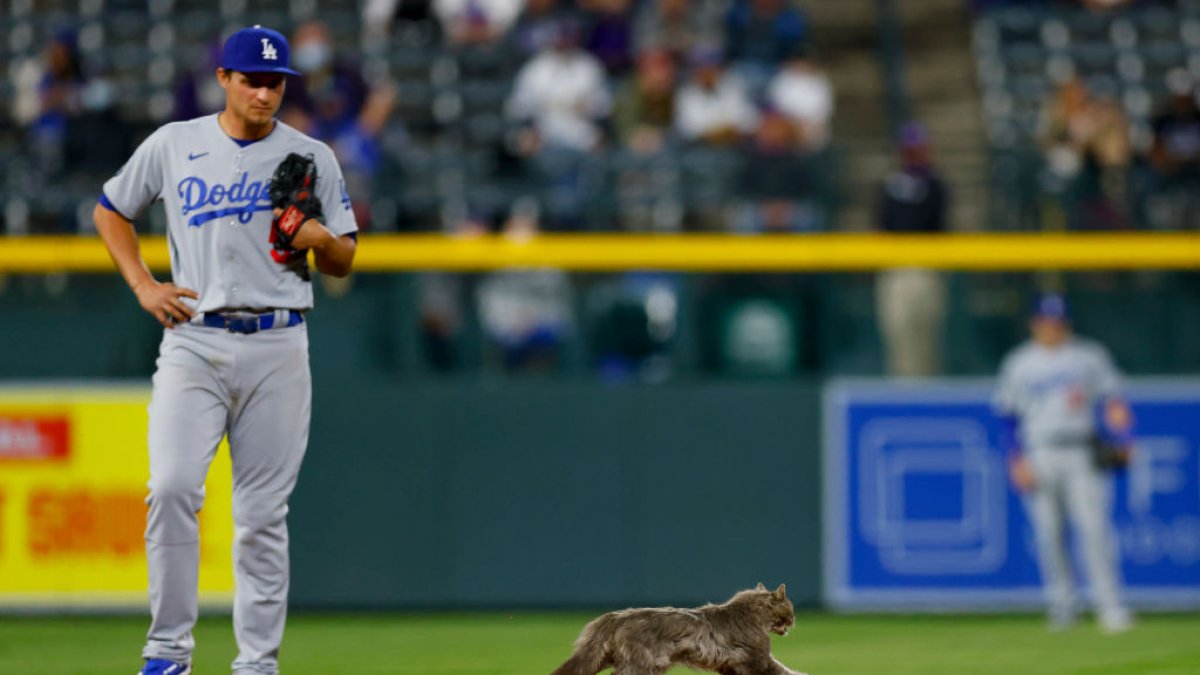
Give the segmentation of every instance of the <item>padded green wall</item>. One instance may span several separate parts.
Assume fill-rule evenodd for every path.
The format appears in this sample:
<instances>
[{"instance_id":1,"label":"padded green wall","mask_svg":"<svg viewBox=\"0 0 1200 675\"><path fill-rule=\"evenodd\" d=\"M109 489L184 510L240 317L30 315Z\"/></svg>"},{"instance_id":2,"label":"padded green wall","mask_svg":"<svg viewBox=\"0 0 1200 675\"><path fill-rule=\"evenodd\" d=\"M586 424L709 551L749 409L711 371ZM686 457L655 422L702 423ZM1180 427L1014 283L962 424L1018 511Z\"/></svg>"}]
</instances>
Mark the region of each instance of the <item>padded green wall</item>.
<instances>
[{"instance_id":1,"label":"padded green wall","mask_svg":"<svg viewBox=\"0 0 1200 675\"><path fill-rule=\"evenodd\" d=\"M484 385L473 383L405 383L325 378L317 381L310 449L292 505L293 602L300 606L592 606L717 600L757 582L786 583L797 603L812 604L819 600L819 471L817 387L806 384L723 384L645 388L563 383Z\"/></svg>"}]
</instances>

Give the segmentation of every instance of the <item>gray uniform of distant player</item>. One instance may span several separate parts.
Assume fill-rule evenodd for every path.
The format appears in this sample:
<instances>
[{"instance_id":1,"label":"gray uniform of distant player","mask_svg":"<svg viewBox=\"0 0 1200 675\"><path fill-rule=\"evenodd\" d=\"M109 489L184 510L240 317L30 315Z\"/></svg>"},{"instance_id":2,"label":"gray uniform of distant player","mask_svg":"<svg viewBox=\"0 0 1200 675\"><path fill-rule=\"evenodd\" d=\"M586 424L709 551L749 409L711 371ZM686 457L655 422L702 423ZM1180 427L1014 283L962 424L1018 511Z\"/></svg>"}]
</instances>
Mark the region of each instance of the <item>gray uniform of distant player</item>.
<instances>
[{"instance_id":1,"label":"gray uniform of distant player","mask_svg":"<svg viewBox=\"0 0 1200 675\"><path fill-rule=\"evenodd\" d=\"M313 293L302 263L278 264L272 257L269 233L273 216L267 188L276 165L290 152L314 156L318 169L316 192L324 206L326 225L337 236L357 231L340 170L329 147L277 121L269 136L244 146L225 134L214 115L161 127L140 146L122 170L102 187L107 206L130 220L157 198L164 201L174 284L198 291L195 320L164 332L149 411L150 490L146 539L152 621L143 657L190 661L197 607L199 541L197 513L203 503L205 475L222 437L228 434L233 469L234 565L237 586L233 620L239 651L234 671L277 673L277 655L284 628L289 577L286 509L308 442L311 396L306 325L288 317L312 308ZM273 327L249 335L203 325L203 313L274 312Z\"/></svg>"},{"instance_id":2,"label":"gray uniform of distant player","mask_svg":"<svg viewBox=\"0 0 1200 675\"><path fill-rule=\"evenodd\" d=\"M1082 538L1084 558L1096 608L1102 620L1118 622L1126 619L1127 612L1122 603L1113 536L1110 523L1111 477L1094 465L1088 444L1095 428L1096 405L1105 398L1119 394L1119 376L1105 347L1076 337L1052 349L1030 341L1016 348L1003 362L994 403L1000 413L1017 416L1020 423L1020 444L1036 475L1037 485L1027 504L1031 512L1038 542L1039 563L1044 577L1051 619L1062 624L1073 619L1076 603L1071 561L1066 544L1066 517Z\"/></svg>"}]
</instances>

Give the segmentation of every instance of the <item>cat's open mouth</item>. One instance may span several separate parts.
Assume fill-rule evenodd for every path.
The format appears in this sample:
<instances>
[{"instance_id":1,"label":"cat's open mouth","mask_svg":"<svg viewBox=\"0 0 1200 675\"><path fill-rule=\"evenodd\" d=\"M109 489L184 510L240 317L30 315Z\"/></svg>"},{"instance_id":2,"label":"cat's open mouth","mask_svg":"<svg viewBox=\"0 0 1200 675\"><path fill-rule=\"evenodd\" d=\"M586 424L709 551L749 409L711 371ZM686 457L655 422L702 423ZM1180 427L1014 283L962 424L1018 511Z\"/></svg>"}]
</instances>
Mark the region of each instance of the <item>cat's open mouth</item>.
<instances>
[{"instance_id":1,"label":"cat's open mouth","mask_svg":"<svg viewBox=\"0 0 1200 675\"><path fill-rule=\"evenodd\" d=\"M775 633L781 636L786 636L790 629L792 625L788 622L784 622L776 622L771 628L771 632Z\"/></svg>"}]
</instances>

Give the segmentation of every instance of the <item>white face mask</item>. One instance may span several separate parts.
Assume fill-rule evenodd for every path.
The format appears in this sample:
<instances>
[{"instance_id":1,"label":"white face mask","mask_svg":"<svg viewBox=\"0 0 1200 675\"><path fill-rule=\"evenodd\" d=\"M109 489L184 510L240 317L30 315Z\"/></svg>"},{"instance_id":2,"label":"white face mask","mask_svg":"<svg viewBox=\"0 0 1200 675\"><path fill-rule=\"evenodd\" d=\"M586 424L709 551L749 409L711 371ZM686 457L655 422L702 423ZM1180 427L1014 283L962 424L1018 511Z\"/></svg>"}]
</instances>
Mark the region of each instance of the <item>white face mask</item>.
<instances>
[{"instance_id":1,"label":"white face mask","mask_svg":"<svg viewBox=\"0 0 1200 675\"><path fill-rule=\"evenodd\" d=\"M292 56L295 67L302 72L311 73L322 69L329 63L332 57L331 47L325 42L310 42L297 48Z\"/></svg>"}]
</instances>

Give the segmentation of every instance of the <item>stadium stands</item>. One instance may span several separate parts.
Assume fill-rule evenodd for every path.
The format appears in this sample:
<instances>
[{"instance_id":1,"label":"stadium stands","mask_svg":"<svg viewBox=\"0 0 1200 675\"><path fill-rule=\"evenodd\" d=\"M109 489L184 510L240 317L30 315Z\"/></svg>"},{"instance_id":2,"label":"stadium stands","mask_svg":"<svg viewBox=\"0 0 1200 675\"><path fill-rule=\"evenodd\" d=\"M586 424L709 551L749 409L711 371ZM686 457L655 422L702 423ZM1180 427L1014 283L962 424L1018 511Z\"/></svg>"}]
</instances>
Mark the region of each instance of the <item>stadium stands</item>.
<instances>
[{"instance_id":1,"label":"stadium stands","mask_svg":"<svg viewBox=\"0 0 1200 675\"><path fill-rule=\"evenodd\" d=\"M225 0L215 4L190 0L14 0L11 12L1 18L0 66L10 75L0 80L9 101L22 89L35 92L47 36L67 30L75 41L86 80L107 85L117 117L132 128L132 142L177 115L175 93L179 79L208 63L213 46L232 29L250 22L271 25L287 32L301 22L318 16L328 26L340 54L360 65L367 81L395 83L398 93L395 110L384 136L385 157L372 196L373 229L436 230L454 226L444 216L467 208L493 210L494 204L537 190L528 177L521 181L506 156L511 146L512 121L502 113L516 73L523 61L520 53L510 41L457 47L446 44L435 20L395 19L379 34L380 26L363 26L359 2L352 0ZM74 212L87 213L97 185L117 166L93 166L89 172L72 171L66 182L61 167L28 167L20 158L32 156L34 141L19 131L30 123L5 110L0 123L0 150L7 150L0 175L24 175L25 183L3 185L5 194L20 202L21 196L44 195L67 182L67 192L57 199L26 199L1 229L19 232L61 232L87 228L85 222L75 222ZM681 214L676 228L698 226L697 208L706 208L711 202L738 199L734 183L717 177L704 183L704 192L665 208ZM724 163L683 151L673 151L658 160L664 174L703 175ZM586 229L619 229L624 221L625 199L597 198L584 221ZM610 143L595 153L611 195L628 163L622 150ZM813 199L822 209L832 208L831 196L814 190ZM419 186L431 180L444 188L433 193ZM433 179L423 177L432 168Z\"/></svg>"},{"instance_id":2,"label":"stadium stands","mask_svg":"<svg viewBox=\"0 0 1200 675\"><path fill-rule=\"evenodd\" d=\"M458 47L447 46L435 17L402 6L386 21L362 22L363 2L349 0L11 0L0 21L0 94L6 103L0 120L0 233L85 233L98 187L142 135L178 114L177 85L192 72L204 76L215 44L233 28L258 21L287 31L315 16L327 25L340 55L357 64L368 83L392 82L399 95L380 137L381 158L367 191L372 230L456 231L479 224L499 231L513 204L529 205L545 194L528 162L515 149L518 126L504 114L514 78L526 59L521 48L508 42ZM1145 226L1146 194L1154 189L1141 158L1153 142L1153 119L1182 73L1200 78L1200 1L1157 5L1100 15L1072 8L1038 9L1027 3L985 11L976 17L971 39L990 150L988 227L1004 231L1055 227L1039 134L1044 106L1066 79L1077 74L1097 97L1113 97L1129 122L1133 167L1128 176L1132 226ZM670 357L682 373L692 370L776 376L880 372L881 360L871 274L783 280L691 278L656 286L581 275L572 279L579 330L566 350L570 368L591 368L614 343L643 356ZM589 156L590 176L582 216L570 229L668 232L733 230L745 214L746 156L743 145L712 147L669 142L661 153L638 153L611 140ZM1162 349L1145 349L1130 326L1165 325L1161 310L1184 316L1198 295L1189 280L1146 274L1070 281L1085 327L1112 341L1134 370L1149 372L1187 361L1189 327L1172 324L1162 334ZM1023 275L958 275L949 279L945 369L951 373L987 373L1019 333L1020 298L1033 282ZM90 118L56 155L31 132L45 47L56 34L70 37L84 66L81 88L90 88ZM843 142L835 133L831 148L806 157L795 189L813 229L838 227L839 185L852 179L874 187L883 172L841 176ZM745 361L736 326L755 321L784 327L774 336L793 335L792 350L776 350L773 362ZM699 336L683 330L658 343L644 330L651 297L661 298L663 289L674 299L672 321L700 328ZM469 317L454 338L460 354L482 352L478 326ZM1102 320L1110 293L1143 319L1122 323ZM358 302L388 308L392 294L357 286ZM470 315L474 289L469 278L457 292L457 303ZM417 313L419 284L402 285L406 311ZM1170 310L1153 309L1133 299L1154 293ZM143 221L148 230L162 232L164 218L154 210ZM10 283L7 301L18 300L26 287ZM721 22L720 10L702 14ZM820 22L805 29L819 36ZM473 356L456 364L470 369Z\"/></svg>"},{"instance_id":3,"label":"stadium stands","mask_svg":"<svg viewBox=\"0 0 1200 675\"><path fill-rule=\"evenodd\" d=\"M1127 226L1154 227L1142 209L1148 187L1140 161L1153 144L1153 119L1172 94L1172 80L1200 77L1200 3L1186 2L1151 4L1110 12L1094 12L1080 6L1016 4L985 11L974 22L973 43L992 156L993 201L1004 204L992 209L990 226L996 229L1037 229L1047 225L1043 206L1046 178L1041 152L1045 141L1047 103L1067 80L1078 78L1094 98L1115 100L1127 120L1134 165L1128 176Z\"/></svg>"}]
</instances>

